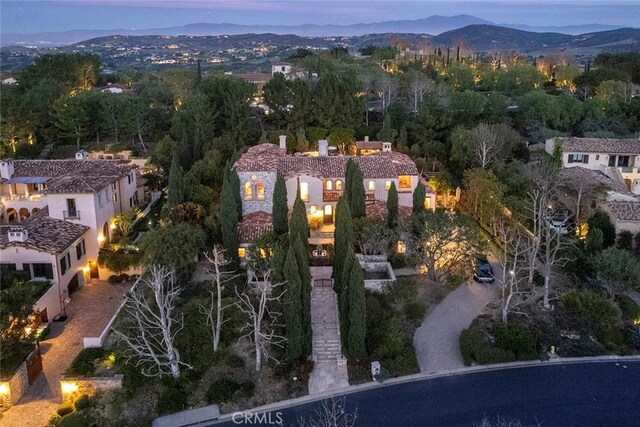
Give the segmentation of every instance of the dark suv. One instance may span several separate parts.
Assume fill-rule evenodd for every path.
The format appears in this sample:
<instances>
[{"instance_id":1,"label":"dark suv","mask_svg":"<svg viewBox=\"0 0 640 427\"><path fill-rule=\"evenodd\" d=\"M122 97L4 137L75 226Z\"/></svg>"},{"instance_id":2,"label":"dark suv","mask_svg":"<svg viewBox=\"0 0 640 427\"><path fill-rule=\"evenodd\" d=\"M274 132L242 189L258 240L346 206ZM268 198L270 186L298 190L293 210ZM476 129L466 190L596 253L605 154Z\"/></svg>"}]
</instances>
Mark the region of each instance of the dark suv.
<instances>
[{"instance_id":1,"label":"dark suv","mask_svg":"<svg viewBox=\"0 0 640 427\"><path fill-rule=\"evenodd\" d=\"M494 283L495 279L494 273L492 267L485 257L477 257L475 264L475 271L473 277L474 281L481 283Z\"/></svg>"}]
</instances>

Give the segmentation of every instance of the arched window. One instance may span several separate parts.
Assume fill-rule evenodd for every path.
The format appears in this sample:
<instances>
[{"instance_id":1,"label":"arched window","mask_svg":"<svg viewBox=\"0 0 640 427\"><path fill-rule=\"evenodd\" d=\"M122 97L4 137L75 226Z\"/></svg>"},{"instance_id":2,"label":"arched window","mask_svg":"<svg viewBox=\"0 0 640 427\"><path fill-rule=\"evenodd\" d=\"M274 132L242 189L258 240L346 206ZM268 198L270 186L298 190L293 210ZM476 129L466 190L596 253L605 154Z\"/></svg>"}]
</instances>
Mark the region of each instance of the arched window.
<instances>
[{"instance_id":1,"label":"arched window","mask_svg":"<svg viewBox=\"0 0 640 427\"><path fill-rule=\"evenodd\" d=\"M250 182L246 182L244 186L244 198L248 200L252 198L252 187Z\"/></svg>"},{"instance_id":2,"label":"arched window","mask_svg":"<svg viewBox=\"0 0 640 427\"><path fill-rule=\"evenodd\" d=\"M264 185L262 181L261 181L256 184L256 188L257 198L260 200L264 200L265 196Z\"/></svg>"},{"instance_id":3,"label":"arched window","mask_svg":"<svg viewBox=\"0 0 640 427\"><path fill-rule=\"evenodd\" d=\"M335 189L338 190L342 190L343 185L342 180L336 180L336 182Z\"/></svg>"},{"instance_id":4,"label":"arched window","mask_svg":"<svg viewBox=\"0 0 640 427\"><path fill-rule=\"evenodd\" d=\"M331 180L327 180L326 182L325 180L325 189L328 190L333 190L333 182Z\"/></svg>"}]
</instances>

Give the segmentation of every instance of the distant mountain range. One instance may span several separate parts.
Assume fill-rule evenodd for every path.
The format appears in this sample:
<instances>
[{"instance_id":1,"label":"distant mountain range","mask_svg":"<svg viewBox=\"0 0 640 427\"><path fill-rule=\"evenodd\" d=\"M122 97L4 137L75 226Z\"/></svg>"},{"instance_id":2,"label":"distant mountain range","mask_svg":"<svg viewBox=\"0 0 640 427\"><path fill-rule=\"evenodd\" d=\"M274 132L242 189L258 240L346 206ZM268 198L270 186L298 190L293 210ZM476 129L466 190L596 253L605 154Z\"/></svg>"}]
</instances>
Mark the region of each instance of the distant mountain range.
<instances>
[{"instance_id":1,"label":"distant mountain range","mask_svg":"<svg viewBox=\"0 0 640 427\"><path fill-rule=\"evenodd\" d=\"M366 34L397 33L405 33L437 35L472 25L496 25L495 23L469 15L443 16L435 15L426 18L413 20L402 20L344 25L324 24L326 25L310 24L293 26L271 25L248 25L224 23L198 23L175 27L150 29L77 30L30 34L2 34L0 42L2 46L17 45L56 46L65 45L89 39L111 35L160 35L173 36L184 35L189 36L255 34L263 33L280 34L294 34L300 36L325 37L336 36L358 36ZM591 24L564 26L533 26L510 24L499 24L503 27L539 33L550 32L572 35L611 30L621 28L612 25Z\"/></svg>"}]
</instances>

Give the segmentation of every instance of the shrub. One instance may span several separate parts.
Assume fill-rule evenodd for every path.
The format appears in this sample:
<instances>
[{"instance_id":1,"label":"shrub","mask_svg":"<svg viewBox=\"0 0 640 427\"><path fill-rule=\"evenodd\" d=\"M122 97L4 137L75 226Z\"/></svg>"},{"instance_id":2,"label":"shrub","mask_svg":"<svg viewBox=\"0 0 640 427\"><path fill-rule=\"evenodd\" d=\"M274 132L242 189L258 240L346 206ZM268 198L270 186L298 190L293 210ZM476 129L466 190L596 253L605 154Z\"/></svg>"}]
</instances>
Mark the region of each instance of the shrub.
<instances>
[{"instance_id":1,"label":"shrub","mask_svg":"<svg viewBox=\"0 0 640 427\"><path fill-rule=\"evenodd\" d=\"M244 381L240 383L229 379L220 379L211 384L206 394L207 400L210 404L227 402L231 400L234 396L237 393L244 397L249 397L254 394L255 384L250 381Z\"/></svg>"},{"instance_id":2,"label":"shrub","mask_svg":"<svg viewBox=\"0 0 640 427\"><path fill-rule=\"evenodd\" d=\"M579 325L586 325L599 341L608 346L621 343L623 338L621 331L622 326L620 309L614 303L611 299L592 291L580 291L576 290L568 293L561 296L560 300L563 308L567 315Z\"/></svg>"},{"instance_id":3,"label":"shrub","mask_svg":"<svg viewBox=\"0 0 640 427\"><path fill-rule=\"evenodd\" d=\"M404 254L399 254L395 252L388 256L388 260L391 264L393 268L402 268L407 267L409 263L408 260L407 256Z\"/></svg>"},{"instance_id":4,"label":"shrub","mask_svg":"<svg viewBox=\"0 0 640 427\"><path fill-rule=\"evenodd\" d=\"M511 323L506 324L499 324L494 327L493 332L496 338L496 345L501 348L512 352L519 360L535 358L536 352L536 337L534 332L527 327Z\"/></svg>"},{"instance_id":5,"label":"shrub","mask_svg":"<svg viewBox=\"0 0 640 427\"><path fill-rule=\"evenodd\" d=\"M57 427L59 424L61 419L60 415L56 414L52 415L49 420L48 423L49 426L53 427Z\"/></svg>"},{"instance_id":6,"label":"shrub","mask_svg":"<svg viewBox=\"0 0 640 427\"><path fill-rule=\"evenodd\" d=\"M617 247L621 249L625 249L630 251L633 250L633 233L627 230L623 230L618 234L616 242Z\"/></svg>"},{"instance_id":7,"label":"shrub","mask_svg":"<svg viewBox=\"0 0 640 427\"><path fill-rule=\"evenodd\" d=\"M487 344L481 346L475 356L478 363L483 365L486 364L492 364L512 362L516 360L514 353L508 350L496 347L493 347Z\"/></svg>"},{"instance_id":8,"label":"shrub","mask_svg":"<svg viewBox=\"0 0 640 427\"><path fill-rule=\"evenodd\" d=\"M93 399L87 395L83 394L84 395L79 396L74 403L75 410L77 411L81 411L88 408L93 406Z\"/></svg>"},{"instance_id":9,"label":"shrub","mask_svg":"<svg viewBox=\"0 0 640 427\"><path fill-rule=\"evenodd\" d=\"M156 412L161 415L183 411L186 407L187 401L187 393L178 386L165 387L160 394L156 406Z\"/></svg>"},{"instance_id":10,"label":"shrub","mask_svg":"<svg viewBox=\"0 0 640 427\"><path fill-rule=\"evenodd\" d=\"M73 412L75 410L71 401L65 401L58 409L57 411L56 411L59 416L63 417L68 414Z\"/></svg>"},{"instance_id":11,"label":"shrub","mask_svg":"<svg viewBox=\"0 0 640 427\"><path fill-rule=\"evenodd\" d=\"M245 364L244 360L240 357L234 354L229 354L226 361L226 365L227 365L234 368L244 368Z\"/></svg>"},{"instance_id":12,"label":"shrub","mask_svg":"<svg viewBox=\"0 0 640 427\"><path fill-rule=\"evenodd\" d=\"M88 422L82 414L77 412L74 412L67 415L63 416L58 425L58 427L88 427Z\"/></svg>"},{"instance_id":13,"label":"shrub","mask_svg":"<svg viewBox=\"0 0 640 427\"><path fill-rule=\"evenodd\" d=\"M601 230L603 235L603 247L606 248L614 245L616 238L616 234L615 227L612 222L608 214L603 211L598 210L587 221L589 229L597 228Z\"/></svg>"},{"instance_id":14,"label":"shrub","mask_svg":"<svg viewBox=\"0 0 640 427\"><path fill-rule=\"evenodd\" d=\"M102 359L104 359L109 353L106 349L100 348L85 348L78 354L67 371L66 370L66 375L71 376L91 376L95 371L97 363Z\"/></svg>"},{"instance_id":15,"label":"shrub","mask_svg":"<svg viewBox=\"0 0 640 427\"><path fill-rule=\"evenodd\" d=\"M412 301L406 303L404 307L404 313L407 319L414 323L417 327L421 324L425 316L427 309L426 305L422 302L418 301Z\"/></svg>"},{"instance_id":16,"label":"shrub","mask_svg":"<svg viewBox=\"0 0 640 427\"><path fill-rule=\"evenodd\" d=\"M466 329L461 332L459 339L459 346L462 357L465 365L470 366L475 360L475 355L483 344L483 338L480 333L474 330L470 329Z\"/></svg>"},{"instance_id":17,"label":"shrub","mask_svg":"<svg viewBox=\"0 0 640 427\"><path fill-rule=\"evenodd\" d=\"M618 304L621 310L623 320L630 323L637 319L640 319L640 306L634 300L629 297L625 295L621 295L618 299Z\"/></svg>"},{"instance_id":18,"label":"shrub","mask_svg":"<svg viewBox=\"0 0 640 427\"><path fill-rule=\"evenodd\" d=\"M416 283L415 277L410 276L408 277L401 277L387 286L387 292L391 298L395 302L406 301L410 301L414 300L418 293Z\"/></svg>"}]
</instances>

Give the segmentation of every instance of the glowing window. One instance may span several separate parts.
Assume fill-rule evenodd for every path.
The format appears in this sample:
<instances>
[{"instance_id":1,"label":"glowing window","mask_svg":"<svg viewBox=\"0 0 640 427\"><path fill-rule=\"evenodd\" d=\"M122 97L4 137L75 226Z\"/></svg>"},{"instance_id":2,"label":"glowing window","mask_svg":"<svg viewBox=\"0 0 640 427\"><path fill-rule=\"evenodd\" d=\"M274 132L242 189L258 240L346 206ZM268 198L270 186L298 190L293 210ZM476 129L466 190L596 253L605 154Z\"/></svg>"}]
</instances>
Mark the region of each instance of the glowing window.
<instances>
[{"instance_id":1,"label":"glowing window","mask_svg":"<svg viewBox=\"0 0 640 427\"><path fill-rule=\"evenodd\" d=\"M257 198L261 200L264 200L265 196L264 186L263 182L258 182L256 186L257 190Z\"/></svg>"},{"instance_id":2,"label":"glowing window","mask_svg":"<svg viewBox=\"0 0 640 427\"><path fill-rule=\"evenodd\" d=\"M327 180L326 182L325 180L325 189L328 190L332 190L333 188L333 182L331 180Z\"/></svg>"},{"instance_id":3,"label":"glowing window","mask_svg":"<svg viewBox=\"0 0 640 427\"><path fill-rule=\"evenodd\" d=\"M336 180L336 182L335 189L338 190L342 190L342 186L343 184L341 180Z\"/></svg>"},{"instance_id":4,"label":"glowing window","mask_svg":"<svg viewBox=\"0 0 640 427\"><path fill-rule=\"evenodd\" d=\"M402 189L410 189L411 187L411 176L406 175L402 175L398 177L399 184L399 188Z\"/></svg>"},{"instance_id":5,"label":"glowing window","mask_svg":"<svg viewBox=\"0 0 640 427\"><path fill-rule=\"evenodd\" d=\"M310 212L311 214L315 214L317 210L317 206L315 205L311 205L310 208Z\"/></svg>"},{"instance_id":6,"label":"glowing window","mask_svg":"<svg viewBox=\"0 0 640 427\"><path fill-rule=\"evenodd\" d=\"M309 200L308 185L308 183L304 182L300 182L300 191L301 199L306 202L307 201Z\"/></svg>"},{"instance_id":7,"label":"glowing window","mask_svg":"<svg viewBox=\"0 0 640 427\"><path fill-rule=\"evenodd\" d=\"M368 190L371 191L375 191L376 185L375 181L368 181Z\"/></svg>"},{"instance_id":8,"label":"glowing window","mask_svg":"<svg viewBox=\"0 0 640 427\"><path fill-rule=\"evenodd\" d=\"M238 248L238 254L239 258L245 258L246 254L246 249L242 247Z\"/></svg>"},{"instance_id":9,"label":"glowing window","mask_svg":"<svg viewBox=\"0 0 640 427\"><path fill-rule=\"evenodd\" d=\"M248 200L252 198L252 187L250 182L246 182L244 186L244 198Z\"/></svg>"},{"instance_id":10,"label":"glowing window","mask_svg":"<svg viewBox=\"0 0 640 427\"><path fill-rule=\"evenodd\" d=\"M406 244L405 242L400 240L400 241L397 242L397 252L400 253L406 253Z\"/></svg>"},{"instance_id":11,"label":"glowing window","mask_svg":"<svg viewBox=\"0 0 640 427\"><path fill-rule=\"evenodd\" d=\"M389 191L388 190L390 189L391 185L391 181L386 181L385 184L385 190Z\"/></svg>"},{"instance_id":12,"label":"glowing window","mask_svg":"<svg viewBox=\"0 0 640 427\"><path fill-rule=\"evenodd\" d=\"M424 204L424 208L426 209L430 209L431 207L431 198L427 197L425 197Z\"/></svg>"}]
</instances>

